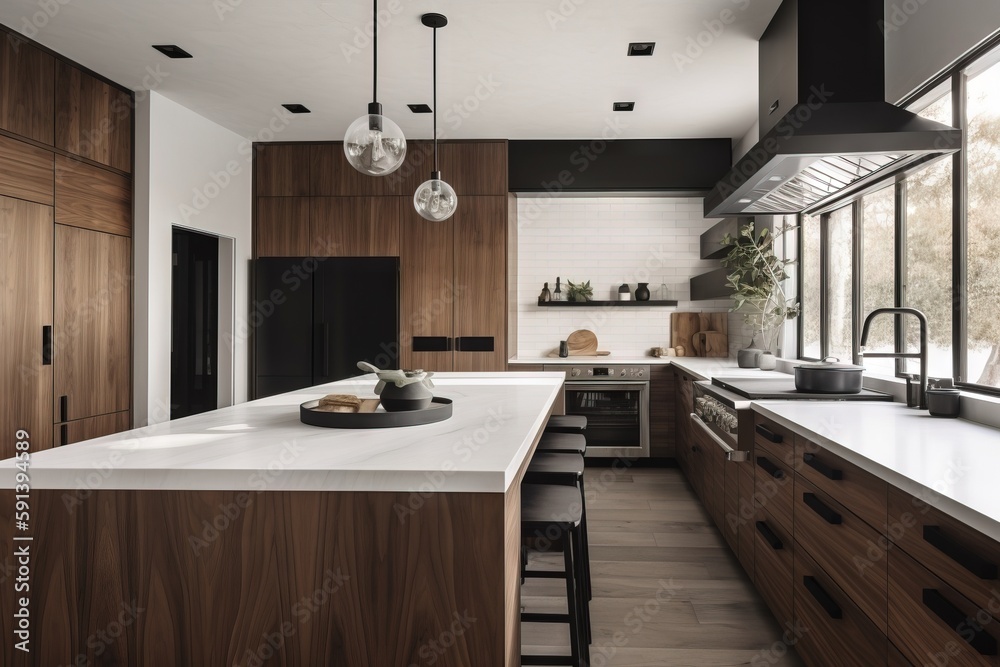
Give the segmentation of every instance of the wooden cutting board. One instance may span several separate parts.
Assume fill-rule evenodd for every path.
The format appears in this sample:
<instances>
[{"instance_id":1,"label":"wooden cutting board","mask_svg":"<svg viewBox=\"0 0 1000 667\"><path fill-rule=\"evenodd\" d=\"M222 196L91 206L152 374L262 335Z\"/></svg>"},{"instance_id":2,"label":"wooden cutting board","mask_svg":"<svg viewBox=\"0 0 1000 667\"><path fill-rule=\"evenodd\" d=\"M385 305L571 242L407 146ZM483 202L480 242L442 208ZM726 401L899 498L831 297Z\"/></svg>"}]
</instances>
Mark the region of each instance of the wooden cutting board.
<instances>
[{"instance_id":1,"label":"wooden cutting board","mask_svg":"<svg viewBox=\"0 0 1000 667\"><path fill-rule=\"evenodd\" d=\"M676 312L671 314L671 347L683 346L688 356L696 356L693 346L692 337L699 332L713 331L728 335L728 312L714 313L694 313Z\"/></svg>"},{"instance_id":2,"label":"wooden cutting board","mask_svg":"<svg viewBox=\"0 0 1000 667\"><path fill-rule=\"evenodd\" d=\"M704 331L692 335L692 348L696 356L704 357L723 358L729 356L728 335L717 331Z\"/></svg>"},{"instance_id":3,"label":"wooden cutting board","mask_svg":"<svg viewBox=\"0 0 1000 667\"><path fill-rule=\"evenodd\" d=\"M569 354L573 356L595 356L598 351L598 339L594 332L587 330L578 330L571 333L566 339L569 350Z\"/></svg>"}]
</instances>

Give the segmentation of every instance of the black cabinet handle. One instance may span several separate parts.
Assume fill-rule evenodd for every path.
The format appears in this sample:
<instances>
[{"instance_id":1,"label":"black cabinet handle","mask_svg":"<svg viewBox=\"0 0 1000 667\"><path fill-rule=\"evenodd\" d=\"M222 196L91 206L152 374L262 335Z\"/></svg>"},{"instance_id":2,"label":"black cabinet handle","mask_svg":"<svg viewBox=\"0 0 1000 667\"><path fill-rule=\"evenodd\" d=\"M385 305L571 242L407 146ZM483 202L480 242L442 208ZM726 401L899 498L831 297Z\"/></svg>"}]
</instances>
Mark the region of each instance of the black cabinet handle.
<instances>
[{"instance_id":1,"label":"black cabinet handle","mask_svg":"<svg viewBox=\"0 0 1000 667\"><path fill-rule=\"evenodd\" d=\"M452 338L443 336L413 336L412 341L412 352L448 352L452 351Z\"/></svg>"},{"instance_id":2,"label":"black cabinet handle","mask_svg":"<svg viewBox=\"0 0 1000 667\"><path fill-rule=\"evenodd\" d=\"M814 455L806 452L803 456L803 460L806 464L819 472L823 475L831 480L838 481L843 479L843 474L841 470L834 469L828 466L821 461Z\"/></svg>"},{"instance_id":3,"label":"black cabinet handle","mask_svg":"<svg viewBox=\"0 0 1000 667\"><path fill-rule=\"evenodd\" d=\"M838 525L842 523L842 516L824 503L823 503L814 493L803 493L803 502L809 507L831 525Z\"/></svg>"},{"instance_id":4,"label":"black cabinet handle","mask_svg":"<svg viewBox=\"0 0 1000 667\"><path fill-rule=\"evenodd\" d=\"M948 600L937 589L922 589L922 601L925 606L954 631L975 650L980 654L986 656L997 656L997 642L995 638L984 631L978 622L968 617Z\"/></svg>"},{"instance_id":5,"label":"black cabinet handle","mask_svg":"<svg viewBox=\"0 0 1000 667\"><path fill-rule=\"evenodd\" d=\"M60 446L68 444L68 425L64 423L60 427Z\"/></svg>"},{"instance_id":6,"label":"black cabinet handle","mask_svg":"<svg viewBox=\"0 0 1000 667\"><path fill-rule=\"evenodd\" d=\"M771 476L776 479L781 480L785 478L785 472L778 467L768 459L765 457L757 457L756 461L758 466L760 467Z\"/></svg>"},{"instance_id":7,"label":"black cabinet handle","mask_svg":"<svg viewBox=\"0 0 1000 667\"><path fill-rule=\"evenodd\" d=\"M60 399L60 422L68 422L68 395L61 395L59 401Z\"/></svg>"},{"instance_id":8,"label":"black cabinet handle","mask_svg":"<svg viewBox=\"0 0 1000 667\"><path fill-rule=\"evenodd\" d=\"M779 550L783 549L783 544L779 537L774 533L764 521L756 521L756 528L768 543L774 550Z\"/></svg>"},{"instance_id":9,"label":"black cabinet handle","mask_svg":"<svg viewBox=\"0 0 1000 667\"><path fill-rule=\"evenodd\" d=\"M491 336L463 336L455 338L455 350L463 352L493 352L495 349L495 337Z\"/></svg>"},{"instance_id":10,"label":"black cabinet handle","mask_svg":"<svg viewBox=\"0 0 1000 667\"><path fill-rule=\"evenodd\" d=\"M775 433L760 423L755 426L755 431L769 441L778 444L783 442L783 436Z\"/></svg>"},{"instance_id":11,"label":"black cabinet handle","mask_svg":"<svg viewBox=\"0 0 1000 667\"><path fill-rule=\"evenodd\" d=\"M806 588L823 608L830 617L838 620L843 618L842 610L823 588L820 584L814 577L807 575L803 577L803 582Z\"/></svg>"},{"instance_id":12,"label":"black cabinet handle","mask_svg":"<svg viewBox=\"0 0 1000 667\"><path fill-rule=\"evenodd\" d=\"M43 326L42 345L42 365L51 365L52 363L53 344L52 335L52 326L48 325Z\"/></svg>"},{"instance_id":13,"label":"black cabinet handle","mask_svg":"<svg viewBox=\"0 0 1000 667\"><path fill-rule=\"evenodd\" d=\"M330 363L330 329L329 324L325 323L322 326L322 347L323 345L322 359L323 373L324 377L329 377L330 373L329 367Z\"/></svg>"},{"instance_id":14,"label":"black cabinet handle","mask_svg":"<svg viewBox=\"0 0 1000 667\"><path fill-rule=\"evenodd\" d=\"M996 564L989 561L961 545L954 543L947 537L939 526L925 525L923 529L923 539L964 568L979 578L985 580L995 580L998 576L998 568Z\"/></svg>"}]
</instances>

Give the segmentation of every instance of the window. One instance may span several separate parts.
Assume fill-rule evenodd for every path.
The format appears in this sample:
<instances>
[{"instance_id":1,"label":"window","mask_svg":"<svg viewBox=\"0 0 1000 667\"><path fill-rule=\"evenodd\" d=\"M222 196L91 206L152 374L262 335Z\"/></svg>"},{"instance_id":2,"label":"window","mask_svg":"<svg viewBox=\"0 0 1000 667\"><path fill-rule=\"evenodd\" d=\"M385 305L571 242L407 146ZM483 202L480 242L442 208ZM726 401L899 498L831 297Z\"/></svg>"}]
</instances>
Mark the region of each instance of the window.
<instances>
[{"instance_id":1,"label":"window","mask_svg":"<svg viewBox=\"0 0 1000 667\"><path fill-rule=\"evenodd\" d=\"M920 166L905 174L891 174L884 182L816 217L803 216L801 243L802 304L800 358L817 358L826 353L849 359L859 341L855 340L862 318L873 309L897 303L919 309L927 315L929 327L929 376L954 378L966 389L1000 392L1000 244L996 243L1000 214L1000 40L999 36L967 57L908 101L908 108L922 116L963 129L967 146L965 150ZM919 345L919 330L914 319L906 317L900 339L896 340L891 316L876 321L867 341L869 351L893 349L915 352ZM864 365L878 372L918 372L920 363L912 359L904 363L868 358ZM953 99L953 90L966 92L962 99Z\"/></svg>"},{"instance_id":2,"label":"window","mask_svg":"<svg viewBox=\"0 0 1000 667\"><path fill-rule=\"evenodd\" d=\"M802 330L801 337L801 357L819 360L822 356L821 337L821 226L819 217L805 216L802 223L802 246L801 257L802 285L800 298Z\"/></svg>"},{"instance_id":3,"label":"window","mask_svg":"<svg viewBox=\"0 0 1000 667\"><path fill-rule=\"evenodd\" d=\"M904 304L922 311L928 316L929 344L929 374L933 377L953 377L953 314L952 310L953 250L953 196L952 189L953 159L948 158L937 161L906 179L906 269L904 279ZM952 96L946 94L920 112L922 116L948 124L952 123ZM906 318L906 350L911 351L919 349L919 328L913 318ZM919 372L919 361L907 359L906 370L909 374Z\"/></svg>"},{"instance_id":4,"label":"window","mask_svg":"<svg viewBox=\"0 0 1000 667\"><path fill-rule=\"evenodd\" d=\"M895 229L896 225L895 206L895 188L891 186L861 198L862 251L861 282L862 299L861 318L877 308L893 306L896 302L895 277ZM873 322L867 342L867 349L871 351L891 351L895 349L894 321L893 317L882 317ZM871 371L893 376L897 370L893 359L874 358L864 360L864 365Z\"/></svg>"},{"instance_id":5,"label":"window","mask_svg":"<svg viewBox=\"0 0 1000 667\"><path fill-rule=\"evenodd\" d=\"M853 255L853 223L852 206L847 206L830 213L827 223L828 268L827 275L827 296L828 312L826 317L829 343L827 353L845 362L849 362L853 355L852 285Z\"/></svg>"},{"instance_id":6,"label":"window","mask_svg":"<svg viewBox=\"0 0 1000 667\"><path fill-rule=\"evenodd\" d=\"M968 82L967 115L968 212L967 217L967 347L968 371L965 381L1000 388L1000 246L997 242L998 220L1000 216L1000 63L994 65L971 77Z\"/></svg>"}]
</instances>

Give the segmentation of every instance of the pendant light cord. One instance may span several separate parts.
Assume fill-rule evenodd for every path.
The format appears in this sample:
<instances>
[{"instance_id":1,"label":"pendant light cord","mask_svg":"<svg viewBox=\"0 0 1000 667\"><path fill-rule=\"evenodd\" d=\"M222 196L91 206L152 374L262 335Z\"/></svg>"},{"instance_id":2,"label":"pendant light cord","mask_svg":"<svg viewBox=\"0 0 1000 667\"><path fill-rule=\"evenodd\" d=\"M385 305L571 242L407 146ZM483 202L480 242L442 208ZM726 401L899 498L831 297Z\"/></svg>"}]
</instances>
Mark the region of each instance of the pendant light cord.
<instances>
[{"instance_id":1,"label":"pendant light cord","mask_svg":"<svg viewBox=\"0 0 1000 667\"><path fill-rule=\"evenodd\" d=\"M437 111L437 46L436 42L437 28L433 28L433 117L434 165L434 172L439 171L438 166L438 154L437 131L436 115Z\"/></svg>"},{"instance_id":2,"label":"pendant light cord","mask_svg":"<svg viewBox=\"0 0 1000 667\"><path fill-rule=\"evenodd\" d=\"M373 103L377 103L377 72L378 50L378 19L377 0L373 0Z\"/></svg>"}]
</instances>

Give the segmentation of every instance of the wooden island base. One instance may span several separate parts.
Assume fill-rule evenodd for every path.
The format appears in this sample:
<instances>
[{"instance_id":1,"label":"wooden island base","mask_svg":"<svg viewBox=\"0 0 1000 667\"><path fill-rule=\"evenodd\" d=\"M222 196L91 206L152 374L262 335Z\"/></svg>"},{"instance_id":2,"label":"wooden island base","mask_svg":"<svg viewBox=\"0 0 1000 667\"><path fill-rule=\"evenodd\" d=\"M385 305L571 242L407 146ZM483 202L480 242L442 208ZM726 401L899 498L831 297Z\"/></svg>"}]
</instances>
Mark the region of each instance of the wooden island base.
<instances>
[{"instance_id":1,"label":"wooden island base","mask_svg":"<svg viewBox=\"0 0 1000 667\"><path fill-rule=\"evenodd\" d=\"M441 666L512 667L520 663L518 546L519 492L516 482L507 493L465 493L226 491L96 491L81 501L76 491L38 490L31 492L31 526L27 532L14 531L14 491L0 490L0 606L3 665L252 666L257 665L375 667ZM18 597L30 597L30 654L18 651L14 617ZM18 562L14 550L25 545L30 547L30 592L15 592ZM14 534L35 536L34 541L13 541Z\"/></svg>"}]
</instances>

